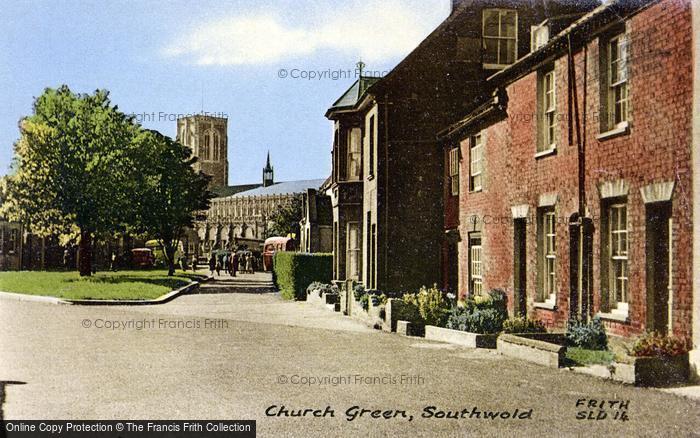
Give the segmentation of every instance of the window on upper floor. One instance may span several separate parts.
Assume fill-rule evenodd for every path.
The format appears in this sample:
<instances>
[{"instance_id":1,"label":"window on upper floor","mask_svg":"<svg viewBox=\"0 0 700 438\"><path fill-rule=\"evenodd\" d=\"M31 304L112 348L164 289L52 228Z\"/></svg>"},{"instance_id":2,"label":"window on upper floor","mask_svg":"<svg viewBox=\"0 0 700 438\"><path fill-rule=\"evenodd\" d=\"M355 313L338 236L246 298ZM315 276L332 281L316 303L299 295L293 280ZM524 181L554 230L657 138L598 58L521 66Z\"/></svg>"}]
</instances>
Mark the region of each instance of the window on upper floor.
<instances>
[{"instance_id":1,"label":"window on upper floor","mask_svg":"<svg viewBox=\"0 0 700 438\"><path fill-rule=\"evenodd\" d=\"M537 153L544 153L556 150L557 113L556 102L556 88L555 71L552 66L538 74L538 107L539 111L538 124L538 132Z\"/></svg>"},{"instance_id":2,"label":"window on upper floor","mask_svg":"<svg viewBox=\"0 0 700 438\"><path fill-rule=\"evenodd\" d=\"M347 179L350 181L358 181L361 177L361 128L351 128L348 138L347 153Z\"/></svg>"},{"instance_id":3,"label":"window on upper floor","mask_svg":"<svg viewBox=\"0 0 700 438\"><path fill-rule=\"evenodd\" d=\"M200 156L201 160L206 161L211 160L211 145L212 141L210 131L206 131L204 135L204 140L203 144L200 148Z\"/></svg>"},{"instance_id":4,"label":"window on upper floor","mask_svg":"<svg viewBox=\"0 0 700 438\"><path fill-rule=\"evenodd\" d=\"M601 51L601 81L600 85L601 93L600 99L601 105L601 132L624 131L628 126L630 109L629 74L629 37L624 31L607 39L603 38L600 43Z\"/></svg>"},{"instance_id":5,"label":"window on upper floor","mask_svg":"<svg viewBox=\"0 0 700 438\"><path fill-rule=\"evenodd\" d=\"M220 136L218 132L216 131L211 131L211 141L213 154L213 160L216 161L220 161L221 159L221 145Z\"/></svg>"},{"instance_id":6,"label":"window on upper floor","mask_svg":"<svg viewBox=\"0 0 700 438\"><path fill-rule=\"evenodd\" d=\"M500 69L517 61L517 23L518 19L517 15L517 11L506 9L485 9L482 13L482 36L483 62L484 68L491 69Z\"/></svg>"},{"instance_id":7,"label":"window on upper floor","mask_svg":"<svg viewBox=\"0 0 700 438\"><path fill-rule=\"evenodd\" d=\"M534 51L543 46L548 42L549 38L549 27L546 22L545 22L537 26L531 26L531 51L535 52Z\"/></svg>"},{"instance_id":8,"label":"window on upper floor","mask_svg":"<svg viewBox=\"0 0 700 438\"><path fill-rule=\"evenodd\" d=\"M629 96L628 91L628 50L627 37L623 34L612 39L609 43L609 81L608 86L610 110L610 127L616 127L628 121L628 100Z\"/></svg>"},{"instance_id":9,"label":"window on upper floor","mask_svg":"<svg viewBox=\"0 0 700 438\"><path fill-rule=\"evenodd\" d=\"M470 142L470 191L474 192L482 190L483 179L482 181L483 166L483 138L481 133L472 136Z\"/></svg>"},{"instance_id":10,"label":"window on upper floor","mask_svg":"<svg viewBox=\"0 0 700 438\"><path fill-rule=\"evenodd\" d=\"M459 196L459 186L460 180L459 176L460 172L460 150L458 146L454 148L450 149L449 153L448 164L450 183L450 192L452 196Z\"/></svg>"}]
</instances>

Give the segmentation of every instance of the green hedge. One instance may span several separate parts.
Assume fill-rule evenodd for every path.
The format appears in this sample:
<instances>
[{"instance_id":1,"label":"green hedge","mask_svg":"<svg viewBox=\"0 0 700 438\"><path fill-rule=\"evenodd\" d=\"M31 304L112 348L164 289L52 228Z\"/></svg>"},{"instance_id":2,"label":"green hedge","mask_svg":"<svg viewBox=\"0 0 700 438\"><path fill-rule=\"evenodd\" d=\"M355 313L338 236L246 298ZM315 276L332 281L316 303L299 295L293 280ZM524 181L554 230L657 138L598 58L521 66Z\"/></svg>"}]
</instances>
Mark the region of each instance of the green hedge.
<instances>
[{"instance_id":1,"label":"green hedge","mask_svg":"<svg viewBox=\"0 0 700 438\"><path fill-rule=\"evenodd\" d=\"M332 279L332 254L317 254L286 252L277 252L274 257L273 268L274 279L276 285L281 292L282 297L289 300L295 299L302 300L306 300L306 290L310 284L316 281L324 283L330 283Z\"/></svg>"}]
</instances>

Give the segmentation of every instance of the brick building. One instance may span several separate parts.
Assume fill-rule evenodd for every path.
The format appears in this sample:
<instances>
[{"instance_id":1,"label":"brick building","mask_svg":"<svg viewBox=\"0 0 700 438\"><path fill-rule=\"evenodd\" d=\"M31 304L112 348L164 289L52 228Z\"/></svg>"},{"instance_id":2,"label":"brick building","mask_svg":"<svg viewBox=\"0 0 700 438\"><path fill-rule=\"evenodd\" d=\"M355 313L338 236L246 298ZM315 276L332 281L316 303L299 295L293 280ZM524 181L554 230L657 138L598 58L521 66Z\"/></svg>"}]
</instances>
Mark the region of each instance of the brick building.
<instances>
[{"instance_id":1,"label":"brick building","mask_svg":"<svg viewBox=\"0 0 700 438\"><path fill-rule=\"evenodd\" d=\"M346 224L340 218L334 226L336 278L340 280L356 276L370 289L400 292L417 289L421 286L441 282L441 256L445 234L443 224L443 150L435 134L456 119L482 97L482 85L490 74L514 62L530 50L530 27L553 15L577 13L591 9L596 2L487 0L454 1L450 16L442 23L386 76L369 84L363 77L329 110L328 117L337 122L333 157L339 203L347 205L350 219ZM362 160L349 184L340 184L350 159ZM347 252L342 250L343 242L351 242L353 273L343 273L348 269ZM349 241L347 235L359 236Z\"/></svg>"},{"instance_id":2,"label":"brick building","mask_svg":"<svg viewBox=\"0 0 700 438\"><path fill-rule=\"evenodd\" d=\"M553 327L563 327L568 319L600 315L611 333L628 336L651 330L692 338L693 334L693 265L695 192L693 186L693 110L699 107L693 89L694 36L690 0L634 1L613 0L600 6L561 31L553 31L546 21L534 33L532 52L491 76L486 83L491 96L478 104L461 121L442 132L447 160L446 182L456 181L457 187L447 195L459 213L455 224L453 210L446 212L458 231L458 273L460 294L480 294L497 287L507 291L511 313L538 318ZM698 342L697 303L695 299L695 346Z\"/></svg>"},{"instance_id":3,"label":"brick building","mask_svg":"<svg viewBox=\"0 0 700 438\"><path fill-rule=\"evenodd\" d=\"M333 249L333 208L330 194L328 195L331 178L328 178L321 187L317 189L309 188L302 195L302 218L300 222L300 249L305 252L310 253L332 253Z\"/></svg>"}]
</instances>

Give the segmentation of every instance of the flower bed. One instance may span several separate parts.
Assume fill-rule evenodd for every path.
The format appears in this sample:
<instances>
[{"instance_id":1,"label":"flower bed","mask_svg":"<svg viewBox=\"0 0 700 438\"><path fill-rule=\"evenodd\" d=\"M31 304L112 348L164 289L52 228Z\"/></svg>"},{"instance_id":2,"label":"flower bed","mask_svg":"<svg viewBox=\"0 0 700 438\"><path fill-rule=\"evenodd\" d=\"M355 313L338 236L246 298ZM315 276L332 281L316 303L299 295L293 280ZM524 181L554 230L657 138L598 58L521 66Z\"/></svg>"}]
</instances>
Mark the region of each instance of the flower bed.
<instances>
[{"instance_id":1,"label":"flower bed","mask_svg":"<svg viewBox=\"0 0 700 438\"><path fill-rule=\"evenodd\" d=\"M653 333L643 335L637 340L632 348L629 358L621 363L614 363L615 371L613 378L640 386L668 386L687 382L690 375L690 368L688 351L691 346L687 340L670 336L664 336Z\"/></svg>"}]
</instances>

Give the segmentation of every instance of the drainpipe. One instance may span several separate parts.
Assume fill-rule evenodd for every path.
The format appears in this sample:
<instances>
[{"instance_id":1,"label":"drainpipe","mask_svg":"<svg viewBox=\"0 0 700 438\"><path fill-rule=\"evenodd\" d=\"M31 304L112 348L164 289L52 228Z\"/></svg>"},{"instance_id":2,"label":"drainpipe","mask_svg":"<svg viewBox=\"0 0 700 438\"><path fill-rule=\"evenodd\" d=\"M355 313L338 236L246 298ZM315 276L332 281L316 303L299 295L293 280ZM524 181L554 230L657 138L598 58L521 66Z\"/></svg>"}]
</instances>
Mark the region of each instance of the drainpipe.
<instances>
[{"instance_id":1,"label":"drainpipe","mask_svg":"<svg viewBox=\"0 0 700 438\"><path fill-rule=\"evenodd\" d=\"M700 178L698 174L700 170L700 46L700 5L695 2L691 2L692 22L692 42L694 63L693 68L693 86L692 90L693 100L691 157L692 161L692 194L693 222L692 231L693 235L692 260L692 292L693 296L692 325L692 349L690 353L691 367L694 371L696 379L700 376Z\"/></svg>"},{"instance_id":2,"label":"drainpipe","mask_svg":"<svg viewBox=\"0 0 700 438\"><path fill-rule=\"evenodd\" d=\"M383 273L384 281L383 288L386 289L387 285L386 279L388 278L388 248L389 240L388 236L389 224L389 178L388 173L389 153L388 148L389 150L389 98L388 93L385 93L383 107L384 105L384 157L384 183L385 187L384 194L384 204L385 218L384 222L383 251L384 252L383 259Z\"/></svg>"},{"instance_id":3,"label":"drainpipe","mask_svg":"<svg viewBox=\"0 0 700 438\"><path fill-rule=\"evenodd\" d=\"M577 258L576 283L571 279L570 286L575 286L577 301L575 310L571 305L571 298L569 302L569 310L570 316L587 317L588 307L583 305L584 299L588 300L587 285L584 277L587 272L585 248L586 237L585 232L585 217L586 213L585 202L585 150L582 140L580 114L576 81L576 75L571 36L567 34L568 54L568 116L569 145L573 147L575 130L576 141L578 171L578 215L576 223L570 223L570 227L576 227L578 251L575 255ZM584 87L586 83L585 74L586 52L584 58ZM570 299L572 294L570 289Z\"/></svg>"}]
</instances>

